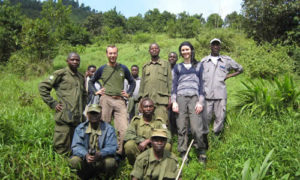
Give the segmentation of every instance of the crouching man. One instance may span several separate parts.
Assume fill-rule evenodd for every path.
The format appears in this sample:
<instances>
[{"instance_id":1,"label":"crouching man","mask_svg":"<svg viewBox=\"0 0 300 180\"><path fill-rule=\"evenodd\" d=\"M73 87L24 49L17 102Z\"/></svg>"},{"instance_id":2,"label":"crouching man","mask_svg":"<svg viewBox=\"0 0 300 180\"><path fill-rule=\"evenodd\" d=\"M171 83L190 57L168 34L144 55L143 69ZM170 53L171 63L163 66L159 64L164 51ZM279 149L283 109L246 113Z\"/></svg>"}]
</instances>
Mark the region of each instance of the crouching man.
<instances>
[{"instance_id":1,"label":"crouching man","mask_svg":"<svg viewBox=\"0 0 300 180\"><path fill-rule=\"evenodd\" d=\"M151 180L158 179L156 180L174 179L176 178L179 170L178 162L176 156L172 153L166 150L165 151L165 147L167 142L167 132L163 129L154 129L152 134L151 139L152 148L148 149L138 156L135 162L133 171L131 173L132 180L143 180L141 179L147 180Z\"/></svg>"},{"instance_id":2,"label":"crouching man","mask_svg":"<svg viewBox=\"0 0 300 180\"><path fill-rule=\"evenodd\" d=\"M98 104L93 104L88 107L87 111L87 115L88 121L85 122L76 127L72 143L72 156L70 160L70 167L78 170L78 175L83 179L88 179L98 175L101 172L106 174L106 176L110 176L116 168L116 163L115 156L117 148L117 140L114 128L107 123L101 120L101 108Z\"/></svg>"}]
</instances>

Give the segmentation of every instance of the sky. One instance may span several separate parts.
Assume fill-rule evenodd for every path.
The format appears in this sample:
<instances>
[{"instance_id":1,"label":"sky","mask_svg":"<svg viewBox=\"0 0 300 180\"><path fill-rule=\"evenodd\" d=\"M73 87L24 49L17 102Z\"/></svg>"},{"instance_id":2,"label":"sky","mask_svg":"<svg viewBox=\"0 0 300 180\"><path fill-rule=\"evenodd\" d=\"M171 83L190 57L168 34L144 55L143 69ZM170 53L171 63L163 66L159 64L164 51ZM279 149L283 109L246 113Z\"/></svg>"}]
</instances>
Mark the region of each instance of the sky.
<instances>
[{"instance_id":1,"label":"sky","mask_svg":"<svg viewBox=\"0 0 300 180\"><path fill-rule=\"evenodd\" d=\"M180 13L185 11L191 15L196 14L203 14L203 17L207 18L210 14L214 13L218 13L223 19L229 14L235 11L239 13L241 12L241 6L242 0L78 0L79 4L83 3L87 6L89 6L93 9L97 10L99 12L105 12L112 9L116 7L117 12L119 12L127 18L132 16L136 16L139 13L143 15L149 10L153 10L155 8L159 8L160 12L167 11L176 14Z\"/></svg>"}]
</instances>

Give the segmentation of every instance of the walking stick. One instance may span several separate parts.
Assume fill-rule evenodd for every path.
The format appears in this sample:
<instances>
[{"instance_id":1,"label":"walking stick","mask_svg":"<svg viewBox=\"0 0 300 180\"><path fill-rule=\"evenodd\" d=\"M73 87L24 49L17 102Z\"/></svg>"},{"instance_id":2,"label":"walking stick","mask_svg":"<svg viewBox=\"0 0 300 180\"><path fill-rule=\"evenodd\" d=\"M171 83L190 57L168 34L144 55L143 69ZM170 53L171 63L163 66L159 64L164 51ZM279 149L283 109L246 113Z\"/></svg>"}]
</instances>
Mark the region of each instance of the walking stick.
<instances>
[{"instance_id":1,"label":"walking stick","mask_svg":"<svg viewBox=\"0 0 300 180\"><path fill-rule=\"evenodd\" d=\"M192 140L184 157L179 171L177 175L176 180L178 180L182 170L185 162L186 160L192 145L193 145L194 139L192 139Z\"/></svg>"}]
</instances>

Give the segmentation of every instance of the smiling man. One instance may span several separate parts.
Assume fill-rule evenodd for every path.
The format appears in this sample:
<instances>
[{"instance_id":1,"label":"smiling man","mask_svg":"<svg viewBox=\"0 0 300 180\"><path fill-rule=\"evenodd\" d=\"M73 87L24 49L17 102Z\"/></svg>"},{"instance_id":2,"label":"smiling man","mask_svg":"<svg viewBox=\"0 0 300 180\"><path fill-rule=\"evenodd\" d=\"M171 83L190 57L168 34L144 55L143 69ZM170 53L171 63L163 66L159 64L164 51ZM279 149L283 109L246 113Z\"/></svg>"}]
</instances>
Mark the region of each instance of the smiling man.
<instances>
[{"instance_id":1,"label":"smiling man","mask_svg":"<svg viewBox=\"0 0 300 180\"><path fill-rule=\"evenodd\" d=\"M74 131L77 125L85 120L83 113L84 108L86 104L87 94L84 85L84 76L80 73L77 70L80 64L80 56L76 53L73 52L68 55L67 60L68 65L66 68L56 71L45 80L39 84L39 91L42 98L45 103L52 108L56 110L55 119L54 146L55 151L60 154L70 153L71 144ZM50 95L51 89L55 89L58 100L56 100Z\"/></svg>"},{"instance_id":2,"label":"smiling man","mask_svg":"<svg viewBox=\"0 0 300 180\"><path fill-rule=\"evenodd\" d=\"M102 109L102 119L106 122L111 122L113 115L114 119L114 125L117 131L118 137L118 149L117 154L122 157L123 149L123 140L126 130L128 126L127 115L127 110L124 98L129 98L132 94L134 90L136 85L135 81L131 75L129 69L124 65L117 62L118 52L118 48L113 45L109 45L106 50L106 55L108 59L108 63L102 66L95 72L94 76L89 80L89 86L95 95L101 95L100 102ZM99 78L102 86L101 90L97 90L94 85L95 82L99 80ZM129 86L128 90L124 92L124 79L127 79Z\"/></svg>"}]
</instances>

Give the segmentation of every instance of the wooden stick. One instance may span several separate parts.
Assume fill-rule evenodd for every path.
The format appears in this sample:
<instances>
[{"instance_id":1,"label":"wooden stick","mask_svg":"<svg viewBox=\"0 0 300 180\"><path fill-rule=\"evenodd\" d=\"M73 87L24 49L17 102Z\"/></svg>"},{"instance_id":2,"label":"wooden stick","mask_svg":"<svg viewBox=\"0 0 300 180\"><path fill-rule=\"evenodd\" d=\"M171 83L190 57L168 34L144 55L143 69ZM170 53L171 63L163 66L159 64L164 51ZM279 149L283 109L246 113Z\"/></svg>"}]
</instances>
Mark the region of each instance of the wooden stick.
<instances>
[{"instance_id":1,"label":"wooden stick","mask_svg":"<svg viewBox=\"0 0 300 180\"><path fill-rule=\"evenodd\" d=\"M176 180L178 180L182 170L185 162L186 160L192 145L193 145L194 139L192 139L192 140L184 157L181 165L180 169L176 178Z\"/></svg>"}]
</instances>

